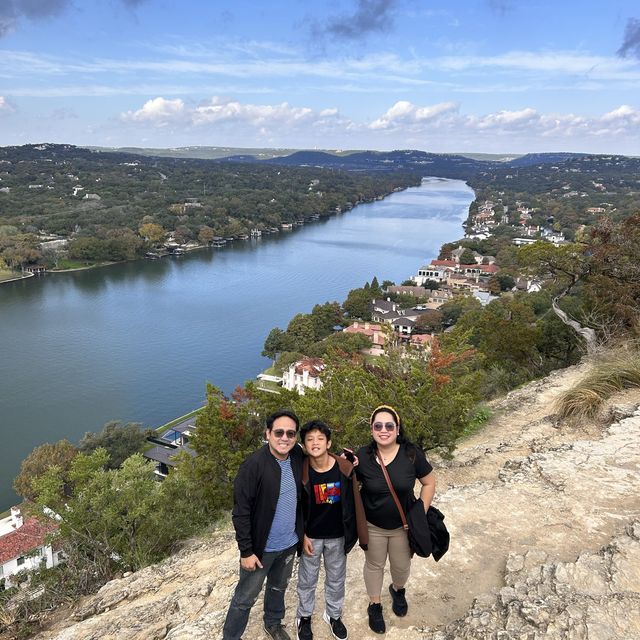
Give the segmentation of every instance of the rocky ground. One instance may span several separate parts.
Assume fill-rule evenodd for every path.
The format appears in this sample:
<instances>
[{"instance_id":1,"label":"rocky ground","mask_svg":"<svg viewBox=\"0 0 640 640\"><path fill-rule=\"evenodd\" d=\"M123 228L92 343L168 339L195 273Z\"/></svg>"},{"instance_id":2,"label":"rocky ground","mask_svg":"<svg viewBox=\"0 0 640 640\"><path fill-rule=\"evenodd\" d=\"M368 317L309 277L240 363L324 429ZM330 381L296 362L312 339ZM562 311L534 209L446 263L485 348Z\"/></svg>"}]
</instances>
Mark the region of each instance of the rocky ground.
<instances>
[{"instance_id":1,"label":"rocky ground","mask_svg":"<svg viewBox=\"0 0 640 640\"><path fill-rule=\"evenodd\" d=\"M452 538L451 550L439 563L416 557L407 589L410 613L402 620L392 615L389 598L383 595L389 640L524 640L551 639L586 640L640 640L640 396L640 391L630 392L613 399L607 411L609 419L577 426L557 421L552 404L559 392L573 385L586 370L584 365L565 370L512 393L494 405L495 415L486 428L462 444L451 461L436 460L438 479L437 505L444 513ZM231 527L227 524L205 541L194 541L167 561L108 584L40 635L38 640L217 640L237 576L238 556ZM368 640L379 637L369 631L366 618L367 599L361 575L364 554L358 548L350 554L344 620L353 639ZM322 621L322 596L319 592L314 623L315 640L330 640L329 628ZM244 640L263 639L260 606L256 605ZM294 581L288 595L289 607L285 622L293 638L296 597Z\"/></svg>"}]
</instances>

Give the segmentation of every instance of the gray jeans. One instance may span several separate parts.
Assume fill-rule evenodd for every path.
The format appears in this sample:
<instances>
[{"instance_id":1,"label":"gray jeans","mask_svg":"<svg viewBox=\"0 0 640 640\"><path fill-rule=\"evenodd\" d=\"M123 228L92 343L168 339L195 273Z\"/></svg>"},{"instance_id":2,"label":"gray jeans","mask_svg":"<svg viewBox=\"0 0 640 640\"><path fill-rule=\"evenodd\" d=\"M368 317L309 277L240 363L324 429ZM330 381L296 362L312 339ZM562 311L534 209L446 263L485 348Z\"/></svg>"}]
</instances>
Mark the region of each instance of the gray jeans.
<instances>
[{"instance_id":1,"label":"gray jeans","mask_svg":"<svg viewBox=\"0 0 640 640\"><path fill-rule=\"evenodd\" d=\"M346 556L344 552L344 537L330 539L312 539L313 549L313 555L309 556L304 553L299 560L297 589L299 601L296 617L307 617L312 615L315 607L315 595L322 557L324 558L325 578L325 608L328 615L332 618L336 619L341 617L345 593L346 565Z\"/></svg>"}]
</instances>

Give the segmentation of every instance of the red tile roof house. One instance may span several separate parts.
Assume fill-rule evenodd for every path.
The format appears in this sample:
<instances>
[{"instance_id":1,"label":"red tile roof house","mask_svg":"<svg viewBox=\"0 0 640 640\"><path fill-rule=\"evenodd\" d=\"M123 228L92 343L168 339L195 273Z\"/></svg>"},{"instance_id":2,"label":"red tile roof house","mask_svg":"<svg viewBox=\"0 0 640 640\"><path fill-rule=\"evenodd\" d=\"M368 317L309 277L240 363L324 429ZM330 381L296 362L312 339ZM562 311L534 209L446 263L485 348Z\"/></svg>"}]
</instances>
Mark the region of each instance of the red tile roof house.
<instances>
[{"instance_id":1,"label":"red tile roof house","mask_svg":"<svg viewBox=\"0 0 640 640\"><path fill-rule=\"evenodd\" d=\"M343 332L350 333L358 333L366 336L372 343L371 349L365 350L371 355L381 355L384 351L384 346L386 341L386 337L382 330L381 325L367 322L355 322L344 329Z\"/></svg>"},{"instance_id":2,"label":"red tile roof house","mask_svg":"<svg viewBox=\"0 0 640 640\"><path fill-rule=\"evenodd\" d=\"M435 339L436 340L435 336L428 334L412 334L410 338L410 345L414 347L423 349L430 352L432 343Z\"/></svg>"},{"instance_id":3,"label":"red tile roof house","mask_svg":"<svg viewBox=\"0 0 640 640\"><path fill-rule=\"evenodd\" d=\"M0 580L4 580L5 587L13 586L11 577L23 571L29 571L39 567L42 562L48 569L60 563L59 552L55 551L46 538L58 528L54 522L43 522L33 517L23 518L19 508L12 507L10 516L0 520Z\"/></svg>"},{"instance_id":4,"label":"red tile roof house","mask_svg":"<svg viewBox=\"0 0 640 640\"><path fill-rule=\"evenodd\" d=\"M319 376L326 366L321 358L304 358L290 365L287 371L283 371L283 379L282 386L290 390L297 390L300 395L304 395L305 388L318 389L322 388L322 382Z\"/></svg>"}]
</instances>

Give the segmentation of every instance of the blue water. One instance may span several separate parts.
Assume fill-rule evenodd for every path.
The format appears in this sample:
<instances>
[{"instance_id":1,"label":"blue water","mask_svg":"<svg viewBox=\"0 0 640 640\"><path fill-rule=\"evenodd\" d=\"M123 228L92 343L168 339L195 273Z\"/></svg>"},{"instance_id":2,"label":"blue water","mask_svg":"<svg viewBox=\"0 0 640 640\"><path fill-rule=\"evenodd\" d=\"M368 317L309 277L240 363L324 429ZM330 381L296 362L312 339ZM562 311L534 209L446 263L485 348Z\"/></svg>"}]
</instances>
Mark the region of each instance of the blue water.
<instances>
[{"instance_id":1,"label":"blue water","mask_svg":"<svg viewBox=\"0 0 640 640\"><path fill-rule=\"evenodd\" d=\"M204 249L179 258L134 262L86 271L51 275L0 285L0 437L0 510L18 500L10 487L22 461L36 445L65 438L75 442L87 431L99 431L108 420L138 421L149 427L160 425L203 404L207 380L227 393L271 364L260 355L266 335L275 325L284 328L296 313L310 311L315 303L344 300L349 290L375 277L400 282L416 273L421 264L436 256L442 243L459 238L474 192L461 181L427 179L421 185L324 221L306 225L296 231L220 249Z\"/></svg>"}]
</instances>

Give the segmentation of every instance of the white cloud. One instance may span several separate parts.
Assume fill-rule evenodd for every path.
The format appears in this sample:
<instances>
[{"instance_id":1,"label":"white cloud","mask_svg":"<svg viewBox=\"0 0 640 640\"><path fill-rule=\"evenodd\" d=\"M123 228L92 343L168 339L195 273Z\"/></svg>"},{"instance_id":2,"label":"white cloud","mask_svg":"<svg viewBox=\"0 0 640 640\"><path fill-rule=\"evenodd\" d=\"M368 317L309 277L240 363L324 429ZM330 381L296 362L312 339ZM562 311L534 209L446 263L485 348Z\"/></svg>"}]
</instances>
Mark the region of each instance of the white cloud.
<instances>
[{"instance_id":1,"label":"white cloud","mask_svg":"<svg viewBox=\"0 0 640 640\"><path fill-rule=\"evenodd\" d=\"M301 121L315 119L316 116L311 108L290 107L286 102L276 105L263 105L243 104L237 101L218 97L214 97L207 104L196 107L191 116L194 125L209 124L224 122L246 123L251 126L258 127L280 124L293 124Z\"/></svg>"},{"instance_id":2,"label":"white cloud","mask_svg":"<svg viewBox=\"0 0 640 640\"><path fill-rule=\"evenodd\" d=\"M620 123L627 123L635 125L640 124L640 110L628 105L621 105L620 107L605 114L601 117L603 122Z\"/></svg>"},{"instance_id":3,"label":"white cloud","mask_svg":"<svg viewBox=\"0 0 640 640\"><path fill-rule=\"evenodd\" d=\"M470 125L479 129L510 129L526 127L530 127L540 120L540 116L535 109L529 108L516 111L500 111L477 118L470 118L468 121Z\"/></svg>"},{"instance_id":4,"label":"white cloud","mask_svg":"<svg viewBox=\"0 0 640 640\"><path fill-rule=\"evenodd\" d=\"M146 102L141 109L134 111L129 111L121 115L123 119L135 122L148 122L160 126L164 126L173 121L180 121L185 111L185 103L180 99L168 100L162 97L158 97Z\"/></svg>"},{"instance_id":5,"label":"white cloud","mask_svg":"<svg viewBox=\"0 0 640 640\"><path fill-rule=\"evenodd\" d=\"M369 126L370 129L377 130L395 129L399 127L426 124L431 124L434 122L443 120L447 116L451 116L457 114L459 107L457 103L451 102L446 102L424 107L418 107L407 101L398 101L382 116L372 122Z\"/></svg>"},{"instance_id":6,"label":"white cloud","mask_svg":"<svg viewBox=\"0 0 640 640\"><path fill-rule=\"evenodd\" d=\"M472 144L475 148L514 151L514 144L521 150L570 147L588 150L589 141L602 140L609 136L612 143L626 144L640 134L640 109L625 104L601 115L589 116L571 113L544 113L529 106L514 110L501 110L479 115L462 113L459 103L445 102L428 105L417 105L408 101L398 101L377 118L368 123L343 117L335 107L317 110L307 106L294 106L286 102L271 104L244 103L236 99L215 96L195 106L178 98L157 97L144 103L141 108L120 114L122 121L162 128L170 125L173 132L204 132L224 135L227 140L242 139L245 144L253 140L275 146L303 147L338 144L371 148L383 148L390 144L399 147L433 148L434 144L446 145L449 150Z\"/></svg>"},{"instance_id":7,"label":"white cloud","mask_svg":"<svg viewBox=\"0 0 640 640\"><path fill-rule=\"evenodd\" d=\"M4 96L0 96L0 113L5 113L14 111L13 107Z\"/></svg>"},{"instance_id":8,"label":"white cloud","mask_svg":"<svg viewBox=\"0 0 640 640\"><path fill-rule=\"evenodd\" d=\"M332 123L344 126L349 123L341 119L336 108L329 108L318 111L308 107L294 107L285 102L273 105L243 103L233 99L215 96L193 108L180 99L169 99L158 97L146 102L141 109L120 114L123 121L146 123L161 127L170 123L176 126L193 127L221 126L250 128L256 131L262 136L279 131L287 131L303 127L326 125Z\"/></svg>"}]
</instances>

